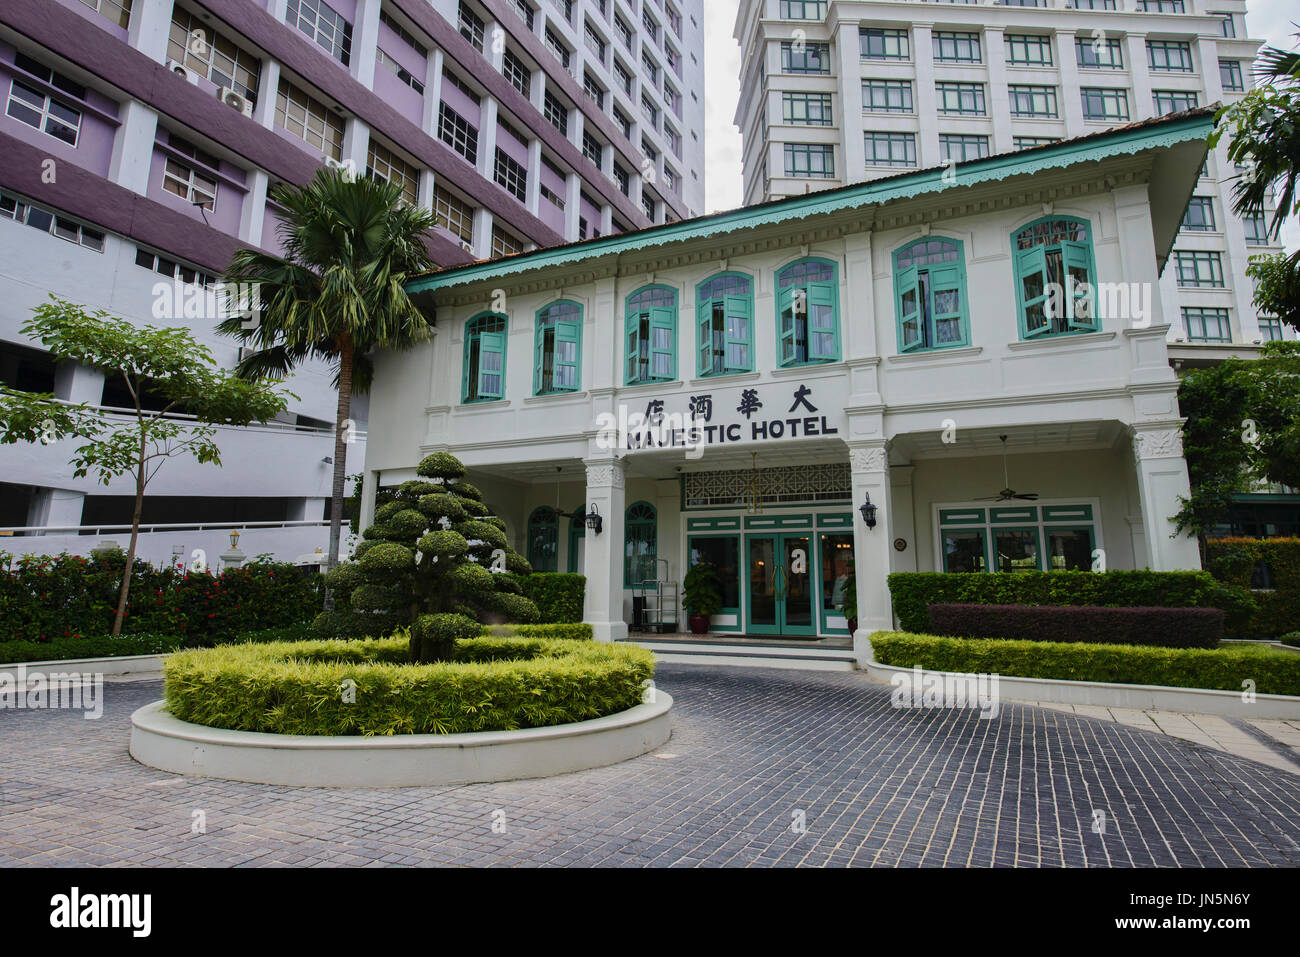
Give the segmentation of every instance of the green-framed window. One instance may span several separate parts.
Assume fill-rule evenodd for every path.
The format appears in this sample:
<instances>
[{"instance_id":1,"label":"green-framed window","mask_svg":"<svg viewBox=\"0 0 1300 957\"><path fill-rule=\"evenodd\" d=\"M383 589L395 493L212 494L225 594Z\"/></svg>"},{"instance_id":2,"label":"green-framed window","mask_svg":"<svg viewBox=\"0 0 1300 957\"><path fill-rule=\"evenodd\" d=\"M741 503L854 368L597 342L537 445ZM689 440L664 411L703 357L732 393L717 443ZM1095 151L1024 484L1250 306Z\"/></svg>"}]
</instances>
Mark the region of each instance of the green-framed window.
<instances>
[{"instance_id":1,"label":"green-framed window","mask_svg":"<svg viewBox=\"0 0 1300 957\"><path fill-rule=\"evenodd\" d=\"M753 282L750 276L729 271L715 276L697 285L697 374L701 377L753 371Z\"/></svg>"},{"instance_id":2,"label":"green-framed window","mask_svg":"<svg viewBox=\"0 0 1300 957\"><path fill-rule=\"evenodd\" d=\"M1156 115L1160 116L1195 108L1198 104L1198 98L1196 92L1162 90L1153 90L1153 104Z\"/></svg>"},{"instance_id":3,"label":"green-framed window","mask_svg":"<svg viewBox=\"0 0 1300 957\"><path fill-rule=\"evenodd\" d=\"M664 285L646 286L632 294L626 299L625 328L625 384L630 385L643 383L673 381L676 377L677 310L677 291Z\"/></svg>"},{"instance_id":4,"label":"green-framed window","mask_svg":"<svg viewBox=\"0 0 1300 957\"><path fill-rule=\"evenodd\" d=\"M781 42L781 51L782 71L786 73L819 74L830 74L830 44L808 42L797 44L792 41Z\"/></svg>"},{"instance_id":5,"label":"green-framed window","mask_svg":"<svg viewBox=\"0 0 1300 957\"><path fill-rule=\"evenodd\" d=\"M1193 196L1190 200L1182 221L1180 225L1181 229L1192 231L1214 231L1216 224L1212 197L1206 196Z\"/></svg>"},{"instance_id":6,"label":"green-framed window","mask_svg":"<svg viewBox=\"0 0 1300 957\"><path fill-rule=\"evenodd\" d=\"M1174 251L1177 285L1183 287L1225 287L1220 251Z\"/></svg>"},{"instance_id":7,"label":"green-framed window","mask_svg":"<svg viewBox=\"0 0 1300 957\"><path fill-rule=\"evenodd\" d=\"M1008 85L1008 92L1011 116L1018 117L1059 118L1059 113L1057 93L1055 86L1019 85Z\"/></svg>"},{"instance_id":8,"label":"green-framed window","mask_svg":"<svg viewBox=\"0 0 1300 957\"><path fill-rule=\"evenodd\" d=\"M582 307L575 302L563 300L550 304L536 313L535 342L534 393L540 395L579 391L581 379Z\"/></svg>"},{"instance_id":9,"label":"green-framed window","mask_svg":"<svg viewBox=\"0 0 1300 957\"><path fill-rule=\"evenodd\" d=\"M785 92L783 96L783 121L790 124L817 126L817 125L829 125L833 124L832 101L830 93Z\"/></svg>"},{"instance_id":10,"label":"green-framed window","mask_svg":"<svg viewBox=\"0 0 1300 957\"><path fill-rule=\"evenodd\" d=\"M789 177L826 179L835 177L834 146L829 144L804 144L786 143L784 147L785 175Z\"/></svg>"},{"instance_id":11,"label":"green-framed window","mask_svg":"<svg viewBox=\"0 0 1300 957\"><path fill-rule=\"evenodd\" d=\"M867 79L862 80L863 112L888 112L913 113L913 104L912 85L910 80Z\"/></svg>"},{"instance_id":12,"label":"green-framed window","mask_svg":"<svg viewBox=\"0 0 1300 957\"><path fill-rule=\"evenodd\" d=\"M1129 121L1128 93L1126 89L1085 87L1080 90L1084 118L1088 120L1107 121Z\"/></svg>"},{"instance_id":13,"label":"green-framed window","mask_svg":"<svg viewBox=\"0 0 1300 957\"><path fill-rule=\"evenodd\" d=\"M625 514L624 585L630 588L644 581L654 580L657 576L657 512L652 504L640 500L627 507Z\"/></svg>"},{"instance_id":14,"label":"green-framed window","mask_svg":"<svg viewBox=\"0 0 1300 957\"><path fill-rule=\"evenodd\" d=\"M910 34L908 30L859 27L860 55L861 59L886 60L892 59L905 60L910 59Z\"/></svg>"},{"instance_id":15,"label":"green-framed window","mask_svg":"<svg viewBox=\"0 0 1300 957\"><path fill-rule=\"evenodd\" d=\"M1182 307L1182 313L1189 341L1194 342L1231 342L1232 338L1228 308L1192 307Z\"/></svg>"},{"instance_id":16,"label":"green-framed window","mask_svg":"<svg viewBox=\"0 0 1300 957\"><path fill-rule=\"evenodd\" d=\"M1222 88L1225 91L1245 91L1245 86L1241 62L1237 60L1226 60L1220 59L1218 62Z\"/></svg>"},{"instance_id":17,"label":"green-framed window","mask_svg":"<svg viewBox=\"0 0 1300 957\"><path fill-rule=\"evenodd\" d=\"M779 7L779 13L782 19L824 20L827 4L826 0L781 0Z\"/></svg>"},{"instance_id":18,"label":"green-framed window","mask_svg":"<svg viewBox=\"0 0 1300 957\"><path fill-rule=\"evenodd\" d=\"M1149 68L1156 71L1193 72L1193 62L1189 41L1153 40L1149 39L1146 41Z\"/></svg>"},{"instance_id":19,"label":"green-framed window","mask_svg":"<svg viewBox=\"0 0 1300 957\"><path fill-rule=\"evenodd\" d=\"M978 134L940 134L939 139L940 151L945 159L955 162L960 162L987 157L990 153L990 141L988 135Z\"/></svg>"},{"instance_id":20,"label":"green-framed window","mask_svg":"<svg viewBox=\"0 0 1300 957\"><path fill-rule=\"evenodd\" d=\"M1055 137L1023 136L1015 136L1013 139L1013 148L1017 150L1027 149L1059 142L1061 138Z\"/></svg>"},{"instance_id":21,"label":"green-framed window","mask_svg":"<svg viewBox=\"0 0 1300 957\"><path fill-rule=\"evenodd\" d=\"M932 51L935 62L972 63L982 63L980 34L976 33L935 31L932 35Z\"/></svg>"},{"instance_id":22,"label":"green-framed window","mask_svg":"<svg viewBox=\"0 0 1300 957\"><path fill-rule=\"evenodd\" d=\"M917 165L916 139L914 133L906 132L868 131L864 133L864 147L866 166L892 166L913 167Z\"/></svg>"},{"instance_id":23,"label":"green-framed window","mask_svg":"<svg viewBox=\"0 0 1300 957\"><path fill-rule=\"evenodd\" d=\"M504 397L507 335L507 318L501 314L489 313L472 318L466 325L463 366L463 381L462 398L464 402L496 400Z\"/></svg>"},{"instance_id":24,"label":"green-framed window","mask_svg":"<svg viewBox=\"0 0 1300 957\"><path fill-rule=\"evenodd\" d=\"M558 525L557 514L552 507L543 506L534 509L529 518L527 526L527 546L526 557L534 572L556 572L558 563Z\"/></svg>"},{"instance_id":25,"label":"green-framed window","mask_svg":"<svg viewBox=\"0 0 1300 957\"><path fill-rule=\"evenodd\" d=\"M1079 68L1088 69L1122 69L1124 65L1123 44L1120 39L1099 37L1093 38L1076 37L1076 60Z\"/></svg>"},{"instance_id":26,"label":"green-framed window","mask_svg":"<svg viewBox=\"0 0 1300 957\"><path fill-rule=\"evenodd\" d=\"M1017 230L1012 236L1017 298L1021 337L1025 339L1092 331L1099 328L1094 306L1096 277L1089 223L1082 220L1064 217L1047 217L1033 222Z\"/></svg>"},{"instance_id":27,"label":"green-framed window","mask_svg":"<svg viewBox=\"0 0 1300 957\"><path fill-rule=\"evenodd\" d=\"M939 513L940 535L939 570L951 573L1092 570L1100 524L1092 505L1081 504L1054 506L940 508Z\"/></svg>"},{"instance_id":28,"label":"green-framed window","mask_svg":"<svg viewBox=\"0 0 1300 957\"><path fill-rule=\"evenodd\" d=\"M970 345L969 319L963 249L961 241L944 237L930 237L909 243L894 253L894 278L899 352L909 352Z\"/></svg>"},{"instance_id":29,"label":"green-framed window","mask_svg":"<svg viewBox=\"0 0 1300 957\"><path fill-rule=\"evenodd\" d=\"M834 263L824 259L808 258L791 263L777 271L777 353L779 366L787 367L839 360L839 341L837 270Z\"/></svg>"},{"instance_id":30,"label":"green-framed window","mask_svg":"<svg viewBox=\"0 0 1300 957\"><path fill-rule=\"evenodd\" d=\"M1005 34L1005 40L1007 55L1007 62L1012 65L1053 66L1052 36L1032 34Z\"/></svg>"},{"instance_id":31,"label":"green-framed window","mask_svg":"<svg viewBox=\"0 0 1300 957\"><path fill-rule=\"evenodd\" d=\"M935 86L937 98L937 109L940 114L982 116L986 114L985 90L983 83L949 82L937 82Z\"/></svg>"}]
</instances>

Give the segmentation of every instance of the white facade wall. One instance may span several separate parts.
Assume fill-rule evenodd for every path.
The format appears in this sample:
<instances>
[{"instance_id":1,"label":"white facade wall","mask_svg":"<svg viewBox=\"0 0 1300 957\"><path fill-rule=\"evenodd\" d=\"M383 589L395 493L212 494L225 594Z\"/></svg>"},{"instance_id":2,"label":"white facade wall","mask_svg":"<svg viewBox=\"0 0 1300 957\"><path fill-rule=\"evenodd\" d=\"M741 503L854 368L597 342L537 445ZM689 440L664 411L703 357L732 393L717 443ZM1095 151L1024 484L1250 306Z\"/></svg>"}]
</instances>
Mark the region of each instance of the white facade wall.
<instances>
[{"instance_id":1,"label":"white facade wall","mask_svg":"<svg viewBox=\"0 0 1300 957\"><path fill-rule=\"evenodd\" d=\"M1075 9L1058 0L1040 0L1040 7L888 0L822 3L824 20L783 19L789 9L779 0L741 0L735 31L742 48L742 94L735 118L744 138L744 201L753 203L906 172L905 166L867 166L862 145L867 131L908 133L916 137L916 165L923 168L945 164L940 135L969 134L988 137L990 155L1014 150L1017 137L1071 138L1106 129L1108 122L1084 119L1080 87L1125 89L1131 122L1155 116L1153 90L1194 93L1197 104L1230 103L1244 94L1222 88L1218 60L1238 61L1245 87L1252 86L1251 65L1261 42L1246 37L1244 0L1185 0L1185 13L1143 12L1139 0L1114 0L1115 10ZM1170 342L1195 343L1201 327L1189 331L1182 308L1227 309L1232 343L1248 345L1269 339L1252 306L1253 282L1245 272L1251 255L1280 251L1278 244L1247 242L1244 224L1232 210L1231 191L1240 174L1227 158L1227 139L1209 157L1195 194L1213 199L1214 229L1181 232L1175 249L1219 253L1224 283L1217 287L1180 285L1173 259L1161 274L1160 293L1166 307ZM835 176L813 179L785 175L786 143L834 144ZM784 123L783 93L807 91L832 93L834 122L827 127ZM798 74L781 71L781 42L799 39L831 43L830 74ZM902 80L912 84L913 109L905 112L863 111L862 80ZM1051 86L1056 92L1058 111L1054 119L1012 117L1007 88L1011 85ZM981 83L986 101L983 116L939 113L936 82ZM867 59L860 56L859 27L908 31L910 54L902 59ZM976 33L981 39L981 59L976 65L935 61L932 36L937 32ZM1050 39L1053 55L1050 67L1008 64L1006 35L1039 34ZM1075 40L1119 40L1123 58L1122 70L1079 67ZM1190 45L1192 69L1188 72L1151 69L1146 41L1182 41ZM1278 326L1280 334L1293 339L1295 332Z\"/></svg>"},{"instance_id":2,"label":"white facade wall","mask_svg":"<svg viewBox=\"0 0 1300 957\"><path fill-rule=\"evenodd\" d=\"M905 200L878 210L875 229L831 215L777 223L644 249L632 261L600 256L523 273L489 274L439 290L439 335L413 353L381 357L374 396L364 511L374 502L374 489L410 479L422 454L445 449L461 458L522 549L526 518L538 505L570 510L595 501L605 519L604 535L584 540L589 619L602 638L620 638L630 618L632 592L621 583L624 507L644 499L658 510L658 554L678 582L687 568L687 523L698 517L746 514L738 508L680 509L680 476L694 472L849 463L852 499L826 508L851 514L859 589L859 635L893 624L884 576L891 570L939 570L938 509L975 503L1004 487L998 435L1007 435L1012 486L1041 494L1042 504L1091 503L1106 568L1199 568L1194 540L1173 537L1170 517L1187 491L1176 392L1159 306L1141 321L1107 318L1098 332L1027 341L1018 332L1010 234L1045 214L1042 202L1025 202L1021 187L986 186L968 199L985 208L963 214L943 198ZM961 240L966 268L971 345L902 355L897 342L893 252L925 235ZM1077 167L1037 175L1039 189L1082 190L1051 205L1051 213L1089 222L1098 278L1108 282L1154 283L1157 255L1146 185L1118 174L1107 189L1091 193L1082 184L1101 174ZM840 360L785 369L778 366L776 274L781 267L805 257L822 257L837 266ZM754 372L696 377L696 285L728 269L754 280ZM611 448L601 441L602 414L641 414L654 399L678 415L703 392L712 396L717 424L739 426L735 441L706 444L699 459L681 449ZM677 290L676 380L630 387L624 384L624 301L649 282ZM583 306L581 391L562 395L533 395L535 313L561 297ZM466 322L491 309L494 289L506 294L505 395L499 400L465 403L462 376ZM817 435L759 439L737 407L744 391L753 389L773 418L782 419L801 386L817 407ZM877 528L868 530L855 510L868 494L879 509ZM559 571L567 570L567 526L561 523Z\"/></svg>"}]
</instances>

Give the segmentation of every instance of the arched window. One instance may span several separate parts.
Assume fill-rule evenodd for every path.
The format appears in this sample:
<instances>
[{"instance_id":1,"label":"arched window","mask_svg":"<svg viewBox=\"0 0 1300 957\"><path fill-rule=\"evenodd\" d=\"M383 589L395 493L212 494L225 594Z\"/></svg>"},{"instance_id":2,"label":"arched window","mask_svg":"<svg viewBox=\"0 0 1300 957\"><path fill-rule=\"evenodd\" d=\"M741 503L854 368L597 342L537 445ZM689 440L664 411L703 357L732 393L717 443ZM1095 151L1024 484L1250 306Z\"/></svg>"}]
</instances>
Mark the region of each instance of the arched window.
<instances>
[{"instance_id":1,"label":"arched window","mask_svg":"<svg viewBox=\"0 0 1300 957\"><path fill-rule=\"evenodd\" d=\"M900 353L969 345L969 319L962 245L960 241L941 237L931 237L912 242L894 253L894 276Z\"/></svg>"},{"instance_id":2,"label":"arched window","mask_svg":"<svg viewBox=\"0 0 1300 957\"><path fill-rule=\"evenodd\" d=\"M657 516L655 508L647 502L641 501L628 506L625 513L625 586L634 586L644 581L654 580L657 576L656 560L657 556Z\"/></svg>"},{"instance_id":3,"label":"arched window","mask_svg":"<svg viewBox=\"0 0 1300 957\"><path fill-rule=\"evenodd\" d=\"M544 506L535 509L530 515L527 528L527 559L534 572L553 572L557 571L558 533L557 515L553 508Z\"/></svg>"},{"instance_id":4,"label":"arched window","mask_svg":"<svg viewBox=\"0 0 1300 957\"><path fill-rule=\"evenodd\" d=\"M580 390L582 313L581 306L574 302L561 300L549 305L536 313L534 393L538 395L576 391Z\"/></svg>"},{"instance_id":5,"label":"arched window","mask_svg":"<svg viewBox=\"0 0 1300 957\"><path fill-rule=\"evenodd\" d=\"M1069 218L1056 217L1038 220L1016 231L1012 239L1021 338L1071 334L1099 329L1094 294L1095 272L1089 226L1085 221Z\"/></svg>"},{"instance_id":6,"label":"arched window","mask_svg":"<svg viewBox=\"0 0 1300 957\"><path fill-rule=\"evenodd\" d=\"M570 521L568 543L567 572L572 573L583 573L583 565L580 559L581 544L585 538L585 504L579 506L575 511Z\"/></svg>"},{"instance_id":7,"label":"arched window","mask_svg":"<svg viewBox=\"0 0 1300 957\"><path fill-rule=\"evenodd\" d=\"M674 289L664 286L647 286L629 296L626 302L625 334L626 350L625 385L658 381L673 381L676 377L677 293Z\"/></svg>"},{"instance_id":8,"label":"arched window","mask_svg":"<svg viewBox=\"0 0 1300 957\"><path fill-rule=\"evenodd\" d=\"M783 367L839 360L838 298L835 265L827 260L805 259L786 266L777 273L777 308L778 364Z\"/></svg>"},{"instance_id":9,"label":"arched window","mask_svg":"<svg viewBox=\"0 0 1300 957\"><path fill-rule=\"evenodd\" d=\"M504 373L505 369L507 318L498 314L484 314L470 320L466 326L463 369L463 401L470 402L497 399L504 397Z\"/></svg>"},{"instance_id":10,"label":"arched window","mask_svg":"<svg viewBox=\"0 0 1300 957\"><path fill-rule=\"evenodd\" d=\"M700 377L752 371L753 285L751 277L736 273L723 273L700 283L697 289L697 372Z\"/></svg>"}]
</instances>

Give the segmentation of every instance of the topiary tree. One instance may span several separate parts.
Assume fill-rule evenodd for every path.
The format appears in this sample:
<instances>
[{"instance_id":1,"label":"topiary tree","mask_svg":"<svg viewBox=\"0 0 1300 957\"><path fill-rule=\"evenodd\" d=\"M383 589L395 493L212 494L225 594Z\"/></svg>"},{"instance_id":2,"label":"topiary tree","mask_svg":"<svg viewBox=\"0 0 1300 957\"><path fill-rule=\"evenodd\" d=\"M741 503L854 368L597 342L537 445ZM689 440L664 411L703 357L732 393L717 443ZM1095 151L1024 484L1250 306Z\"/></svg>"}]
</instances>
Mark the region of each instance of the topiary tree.
<instances>
[{"instance_id":1,"label":"topiary tree","mask_svg":"<svg viewBox=\"0 0 1300 957\"><path fill-rule=\"evenodd\" d=\"M328 611L315 619L317 633L333 637L385 634L397 627L410 626L412 661L423 662L450 660L457 639L479 636L482 623L533 622L539 617L535 604L523 596L515 575L527 575L532 571L526 560L508 546L503 520L491 515L478 489L462 480L466 469L456 457L442 451L426 457L416 469L420 479L403 483L391 500L376 510L375 523L365 530L352 560L327 573L327 583L347 610Z\"/></svg>"}]
</instances>

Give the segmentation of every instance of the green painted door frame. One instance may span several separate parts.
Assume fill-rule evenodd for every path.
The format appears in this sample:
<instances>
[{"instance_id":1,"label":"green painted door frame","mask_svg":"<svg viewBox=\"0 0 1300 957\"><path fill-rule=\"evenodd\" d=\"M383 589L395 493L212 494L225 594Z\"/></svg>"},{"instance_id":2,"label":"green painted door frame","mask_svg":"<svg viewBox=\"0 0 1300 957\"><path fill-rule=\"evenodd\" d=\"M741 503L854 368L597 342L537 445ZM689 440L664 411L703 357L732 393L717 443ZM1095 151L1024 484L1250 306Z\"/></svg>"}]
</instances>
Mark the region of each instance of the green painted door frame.
<instances>
[{"instance_id":1,"label":"green painted door frame","mask_svg":"<svg viewBox=\"0 0 1300 957\"><path fill-rule=\"evenodd\" d=\"M745 632L749 634L780 636L813 636L817 634L818 618L813 598L820 606L820 588L814 592L813 584L818 581L818 562L815 533L811 530L794 532L750 533L745 535L742 562L744 571L743 596L745 611Z\"/></svg>"}]
</instances>

